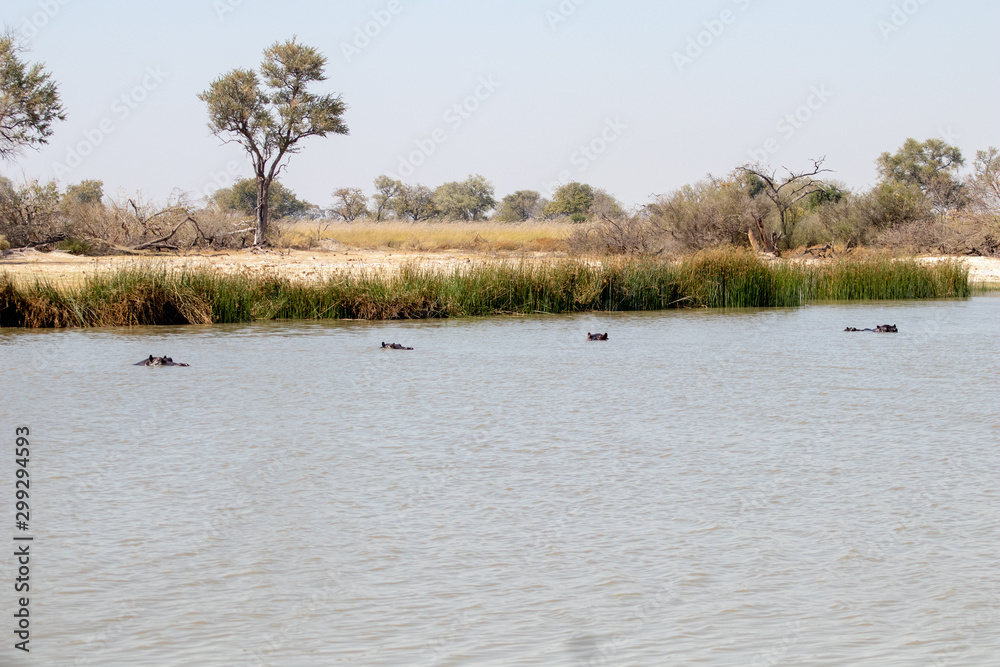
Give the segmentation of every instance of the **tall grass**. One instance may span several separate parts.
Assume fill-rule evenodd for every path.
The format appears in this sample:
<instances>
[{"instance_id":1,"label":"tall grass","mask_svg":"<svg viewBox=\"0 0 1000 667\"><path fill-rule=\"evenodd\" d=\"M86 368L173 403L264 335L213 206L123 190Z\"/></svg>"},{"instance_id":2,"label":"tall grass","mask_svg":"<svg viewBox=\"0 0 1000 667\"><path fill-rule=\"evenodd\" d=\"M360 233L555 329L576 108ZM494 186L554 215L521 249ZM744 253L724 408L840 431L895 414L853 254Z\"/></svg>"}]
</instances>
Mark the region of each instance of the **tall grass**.
<instances>
[{"instance_id":1,"label":"tall grass","mask_svg":"<svg viewBox=\"0 0 1000 667\"><path fill-rule=\"evenodd\" d=\"M490 251L537 251L548 252L566 249L566 241L578 226L556 221L531 221L520 223L506 223L490 221L462 222L421 221L416 223L400 220L379 222L361 220L353 222L297 222L285 226L280 239L283 245L298 246L321 240L332 240L354 248L390 249L426 251L461 250Z\"/></svg>"},{"instance_id":2,"label":"tall grass","mask_svg":"<svg viewBox=\"0 0 1000 667\"><path fill-rule=\"evenodd\" d=\"M57 289L43 283L17 284L7 276L0 276L0 326L49 327L232 323L276 319L405 319L594 311L634 311L689 307L695 308L784 307L826 300L911 299L966 297L971 294L967 267L951 261L926 265L910 260L879 259L843 260L820 264L764 263L750 251L716 250L675 262L658 259L611 259L600 262L562 260L547 262L483 262L447 273L414 263L390 274L342 272L317 283L296 282L276 275L227 274L213 271L173 271L137 268L94 274L81 287Z\"/></svg>"}]
</instances>

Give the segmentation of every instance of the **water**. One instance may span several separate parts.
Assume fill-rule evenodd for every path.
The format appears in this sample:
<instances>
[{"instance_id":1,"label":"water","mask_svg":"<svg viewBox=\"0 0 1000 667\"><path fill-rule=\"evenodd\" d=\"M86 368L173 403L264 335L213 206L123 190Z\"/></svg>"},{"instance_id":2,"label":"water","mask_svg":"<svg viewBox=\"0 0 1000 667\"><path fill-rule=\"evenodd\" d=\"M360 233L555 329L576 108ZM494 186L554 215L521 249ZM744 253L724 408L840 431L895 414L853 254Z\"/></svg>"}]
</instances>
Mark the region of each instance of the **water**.
<instances>
[{"instance_id":1,"label":"water","mask_svg":"<svg viewBox=\"0 0 1000 667\"><path fill-rule=\"evenodd\" d=\"M829 305L783 310L596 315L408 323L272 323L243 326L33 332L0 329L0 427L10 445L15 424L32 428L32 654L13 651L11 612L3 611L2 665L832 665L1000 665L1000 571L997 567L1000 463L1000 297L963 301ZM13 522L12 454L0 460L5 523ZM191 363L191 368L144 368L130 365L152 353ZM843 333L843 327L897 323L900 334ZM382 351L381 341L412 344L414 352ZM15 605L10 583L2 584L1 610ZM587 331L609 331L610 342L585 342ZM4 557L0 579L13 582L14 562Z\"/></svg>"}]
</instances>

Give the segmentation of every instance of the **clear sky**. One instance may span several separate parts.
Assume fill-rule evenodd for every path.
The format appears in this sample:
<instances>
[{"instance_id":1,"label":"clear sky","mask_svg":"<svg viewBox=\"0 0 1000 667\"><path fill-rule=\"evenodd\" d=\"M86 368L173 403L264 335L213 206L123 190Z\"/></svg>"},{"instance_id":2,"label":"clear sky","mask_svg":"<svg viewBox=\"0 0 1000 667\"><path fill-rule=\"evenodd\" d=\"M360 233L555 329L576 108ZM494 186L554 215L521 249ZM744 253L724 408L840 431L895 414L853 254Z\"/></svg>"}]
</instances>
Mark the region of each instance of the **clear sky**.
<instances>
[{"instance_id":1,"label":"clear sky","mask_svg":"<svg viewBox=\"0 0 1000 667\"><path fill-rule=\"evenodd\" d=\"M595 0L370 0L355 1L177 0L168 2L57 0L4 0L2 21L28 39L28 60L44 62L58 83L68 114L46 147L0 166L0 172L14 180L58 178L63 186L86 179L102 179L108 194L140 192L161 202L177 189L196 196L251 170L239 148L223 144L208 131L206 108L196 97L213 79L235 67L258 67L264 47L295 36L328 56L328 78L316 90L344 95L350 136L305 139L302 153L292 157L283 181L301 197L325 207L337 187L362 187L370 195L373 177L385 172L433 187L478 172L494 182L498 197L518 189L548 190L561 179L588 182L632 205L756 158L793 169L808 166L810 158L825 156L835 178L857 189L875 180L874 161L881 152L898 148L906 138L944 137L972 158L976 150L1000 144L997 109L1000 104L1000 4L989 0L715 0L711 1Z\"/></svg>"}]
</instances>

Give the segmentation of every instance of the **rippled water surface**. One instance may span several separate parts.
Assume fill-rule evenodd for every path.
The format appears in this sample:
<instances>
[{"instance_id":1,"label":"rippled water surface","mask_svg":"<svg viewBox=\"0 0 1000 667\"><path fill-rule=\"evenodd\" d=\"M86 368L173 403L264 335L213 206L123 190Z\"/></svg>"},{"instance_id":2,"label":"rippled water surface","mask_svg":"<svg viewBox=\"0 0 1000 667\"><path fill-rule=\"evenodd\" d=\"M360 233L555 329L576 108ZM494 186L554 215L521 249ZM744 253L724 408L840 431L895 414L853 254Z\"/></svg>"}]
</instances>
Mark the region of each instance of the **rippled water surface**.
<instances>
[{"instance_id":1,"label":"rippled water surface","mask_svg":"<svg viewBox=\"0 0 1000 667\"><path fill-rule=\"evenodd\" d=\"M41 332L0 330L0 425L10 445L15 424L32 428L32 654L12 651L10 613L3 613L2 665L773 665L1000 665L1000 366L1000 297L965 301L826 305L791 310L595 315L406 323L273 323L245 326ZM13 534L12 455L0 461L6 534ZM190 368L145 368L130 365L151 353L191 363ZM12 608L13 561L4 556L0 608ZM897 336L841 331L888 322L900 326ZM413 352L382 351L380 341L412 344ZM586 332L609 331L610 342L586 343Z\"/></svg>"}]
</instances>

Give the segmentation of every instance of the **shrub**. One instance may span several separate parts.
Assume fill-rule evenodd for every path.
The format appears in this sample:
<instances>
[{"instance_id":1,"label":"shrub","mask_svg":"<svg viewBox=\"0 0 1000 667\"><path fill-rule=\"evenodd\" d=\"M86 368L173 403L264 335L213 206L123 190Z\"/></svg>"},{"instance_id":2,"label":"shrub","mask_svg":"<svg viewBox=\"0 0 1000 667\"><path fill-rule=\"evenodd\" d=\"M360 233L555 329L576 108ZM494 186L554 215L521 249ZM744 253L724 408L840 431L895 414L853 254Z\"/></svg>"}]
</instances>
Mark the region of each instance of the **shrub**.
<instances>
[{"instance_id":1,"label":"shrub","mask_svg":"<svg viewBox=\"0 0 1000 667\"><path fill-rule=\"evenodd\" d=\"M663 249L663 232L654 225L647 212L635 215L603 216L583 229L575 231L570 237L569 245L576 253L601 253L615 255L645 255L661 253Z\"/></svg>"},{"instance_id":2,"label":"shrub","mask_svg":"<svg viewBox=\"0 0 1000 667\"><path fill-rule=\"evenodd\" d=\"M64 251L74 255L90 255L94 254L93 247L88 243L79 239L73 238L69 238L56 244L56 249Z\"/></svg>"},{"instance_id":3,"label":"shrub","mask_svg":"<svg viewBox=\"0 0 1000 667\"><path fill-rule=\"evenodd\" d=\"M565 216L583 215L585 220L594 202L596 193L594 188L590 185L577 182L571 182L558 188L553 195L552 200L546 204L543 210L544 215L551 218Z\"/></svg>"},{"instance_id":4,"label":"shrub","mask_svg":"<svg viewBox=\"0 0 1000 667\"><path fill-rule=\"evenodd\" d=\"M0 177L0 234L4 235L13 246L19 247L33 243L45 242L58 237L61 232L61 221L58 215L59 193L55 181L44 184L36 180L17 187L7 179Z\"/></svg>"},{"instance_id":5,"label":"shrub","mask_svg":"<svg viewBox=\"0 0 1000 667\"><path fill-rule=\"evenodd\" d=\"M752 197L743 181L733 178L722 180L711 178L692 185L688 185L658 200L647 207L653 225L666 235L665 243L674 252L689 252L722 245L745 246L749 244L748 232L755 218L765 220L768 216L767 201L762 197Z\"/></svg>"}]
</instances>

